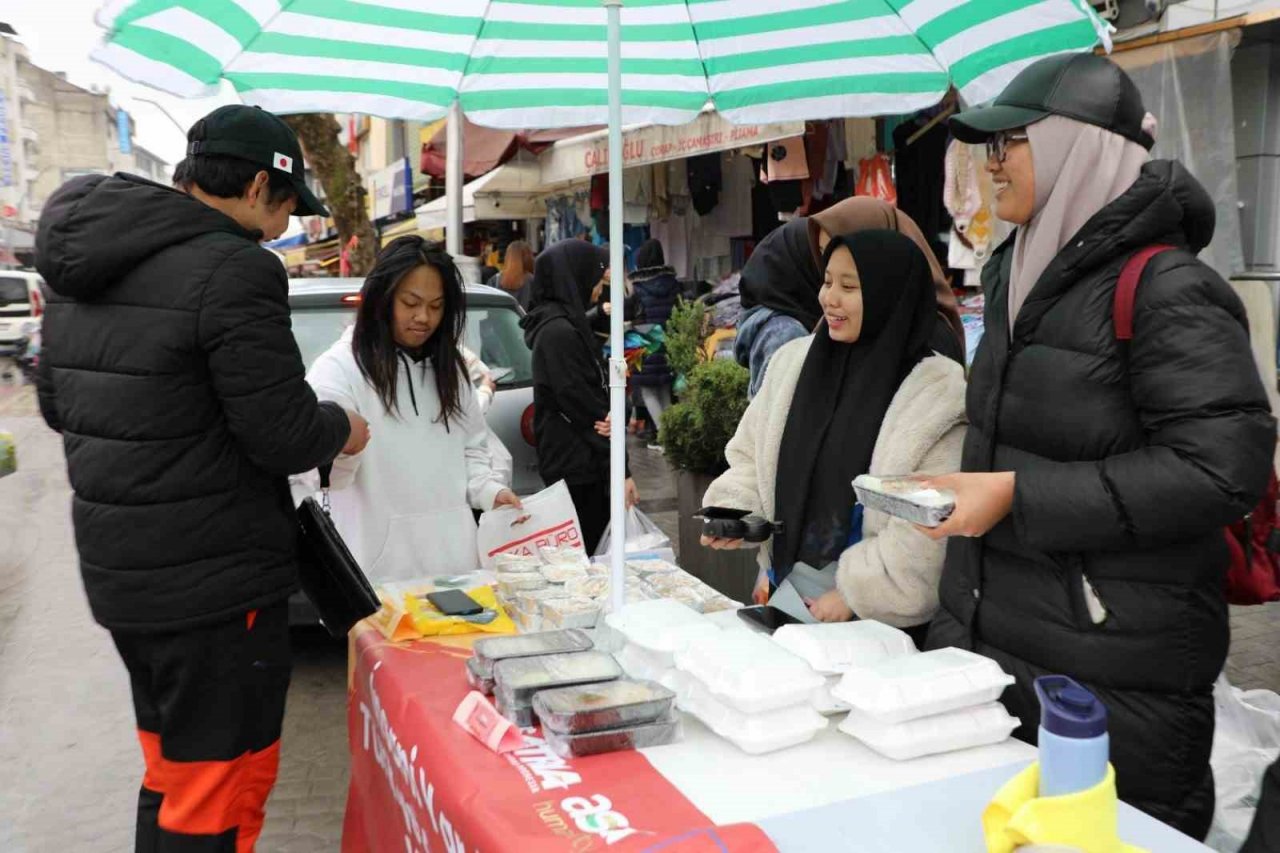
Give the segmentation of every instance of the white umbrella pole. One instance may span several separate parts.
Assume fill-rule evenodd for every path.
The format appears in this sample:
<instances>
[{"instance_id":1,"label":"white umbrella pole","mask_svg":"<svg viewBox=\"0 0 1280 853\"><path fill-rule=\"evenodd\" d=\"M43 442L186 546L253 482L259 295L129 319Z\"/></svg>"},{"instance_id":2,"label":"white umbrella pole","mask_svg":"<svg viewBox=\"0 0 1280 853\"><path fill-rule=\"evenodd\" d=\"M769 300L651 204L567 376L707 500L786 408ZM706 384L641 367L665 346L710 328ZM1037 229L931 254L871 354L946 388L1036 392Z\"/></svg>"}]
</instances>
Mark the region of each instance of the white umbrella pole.
<instances>
[{"instance_id":1,"label":"white umbrella pole","mask_svg":"<svg viewBox=\"0 0 1280 853\"><path fill-rule=\"evenodd\" d=\"M625 409L626 365L623 346L624 332L625 271L623 245L623 183L621 80L621 0L603 0L608 17L608 127L609 201L611 286L610 365L611 462L610 467L611 569L611 598L614 612L625 604L625 542L626 538L625 475L626 432Z\"/></svg>"},{"instance_id":2,"label":"white umbrella pole","mask_svg":"<svg viewBox=\"0 0 1280 853\"><path fill-rule=\"evenodd\" d=\"M447 253L456 258L461 257L463 245L463 176L462 169L463 147L463 120L459 101L455 99L450 108L447 125L446 176L446 187L447 207L445 232Z\"/></svg>"}]
</instances>

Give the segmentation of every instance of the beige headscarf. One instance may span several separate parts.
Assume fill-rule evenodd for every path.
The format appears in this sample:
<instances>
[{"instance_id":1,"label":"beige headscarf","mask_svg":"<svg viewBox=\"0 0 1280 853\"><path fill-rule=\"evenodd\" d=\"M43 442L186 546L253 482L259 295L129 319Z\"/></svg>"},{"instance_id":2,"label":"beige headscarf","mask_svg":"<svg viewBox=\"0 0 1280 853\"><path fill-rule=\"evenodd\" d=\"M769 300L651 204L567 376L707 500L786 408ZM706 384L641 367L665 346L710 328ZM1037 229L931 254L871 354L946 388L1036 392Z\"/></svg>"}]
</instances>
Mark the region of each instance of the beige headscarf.
<instances>
[{"instance_id":1,"label":"beige headscarf","mask_svg":"<svg viewBox=\"0 0 1280 853\"><path fill-rule=\"evenodd\" d=\"M1011 330L1022 305L1053 259L1093 216L1129 189L1138 178L1150 155L1142 145L1100 127L1057 115L1052 115L1027 127L1034 167L1035 193L1033 219L1017 231L1009 291L1009 322ZM1149 114L1143 125L1154 134L1155 120Z\"/></svg>"}]
</instances>

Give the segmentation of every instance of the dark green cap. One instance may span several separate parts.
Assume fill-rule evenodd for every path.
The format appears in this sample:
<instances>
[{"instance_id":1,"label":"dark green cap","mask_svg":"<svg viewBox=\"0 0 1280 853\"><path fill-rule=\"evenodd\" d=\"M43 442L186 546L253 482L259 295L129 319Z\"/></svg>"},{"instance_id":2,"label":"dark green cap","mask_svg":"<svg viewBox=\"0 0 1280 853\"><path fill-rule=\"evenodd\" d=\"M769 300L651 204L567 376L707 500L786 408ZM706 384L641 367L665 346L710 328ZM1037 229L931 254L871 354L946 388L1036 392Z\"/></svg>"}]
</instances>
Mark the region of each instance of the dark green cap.
<instances>
[{"instance_id":1,"label":"dark green cap","mask_svg":"<svg viewBox=\"0 0 1280 853\"><path fill-rule=\"evenodd\" d=\"M1142 127L1146 113L1139 90L1127 74L1108 58L1091 53L1076 53L1055 56L1037 61L1019 73L992 103L964 111L950 119L952 134L964 143L983 143L995 133L1028 126L1051 115L1063 116L1106 129L1140 144L1150 151L1155 139Z\"/></svg>"},{"instance_id":2,"label":"dark green cap","mask_svg":"<svg viewBox=\"0 0 1280 853\"><path fill-rule=\"evenodd\" d=\"M249 161L269 171L274 170L287 174L299 198L294 212L296 216L329 215L328 211L306 184L302 151L294 131L279 117L258 107L237 104L220 107L196 124L189 133L188 156L213 155L231 156Z\"/></svg>"}]
</instances>

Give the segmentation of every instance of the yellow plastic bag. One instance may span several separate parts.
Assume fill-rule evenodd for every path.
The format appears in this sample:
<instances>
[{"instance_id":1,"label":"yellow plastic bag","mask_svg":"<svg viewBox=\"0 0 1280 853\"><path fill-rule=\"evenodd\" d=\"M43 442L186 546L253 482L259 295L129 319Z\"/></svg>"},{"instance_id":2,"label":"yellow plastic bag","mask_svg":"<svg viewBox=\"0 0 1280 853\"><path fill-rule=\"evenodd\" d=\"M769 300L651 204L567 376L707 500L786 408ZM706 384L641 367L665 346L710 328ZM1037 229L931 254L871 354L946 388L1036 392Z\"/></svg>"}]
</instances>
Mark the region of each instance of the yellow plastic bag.
<instances>
[{"instance_id":1,"label":"yellow plastic bag","mask_svg":"<svg viewBox=\"0 0 1280 853\"><path fill-rule=\"evenodd\" d=\"M444 616L425 597L427 593L436 591L432 584L405 590L398 600L380 589L383 608L370 619L383 635L393 642L412 640L426 637L460 635L476 633L503 634L515 634L517 629L514 622L498 602L492 586L481 586L466 591L478 604L497 613L496 618L487 624L474 623L458 616Z\"/></svg>"},{"instance_id":2,"label":"yellow plastic bag","mask_svg":"<svg viewBox=\"0 0 1280 853\"><path fill-rule=\"evenodd\" d=\"M1123 843L1117 836L1118 806L1114 769L1109 765L1104 781L1087 790L1063 796L1039 797L1039 764L1035 761L1002 787L984 811L982 818L988 853L1011 853L1019 847L1034 844L1068 846L1087 853L1148 853L1143 849Z\"/></svg>"}]
</instances>

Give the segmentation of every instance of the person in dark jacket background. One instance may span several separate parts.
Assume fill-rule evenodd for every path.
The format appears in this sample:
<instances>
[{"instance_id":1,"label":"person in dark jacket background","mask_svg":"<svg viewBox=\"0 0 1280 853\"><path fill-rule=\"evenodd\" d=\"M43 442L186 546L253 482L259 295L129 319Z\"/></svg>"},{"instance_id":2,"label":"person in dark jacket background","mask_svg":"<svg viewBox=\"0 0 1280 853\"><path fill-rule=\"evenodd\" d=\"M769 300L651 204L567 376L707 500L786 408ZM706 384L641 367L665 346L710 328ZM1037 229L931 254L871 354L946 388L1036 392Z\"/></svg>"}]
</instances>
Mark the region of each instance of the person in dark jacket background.
<instances>
[{"instance_id":1,"label":"person in dark jacket background","mask_svg":"<svg viewBox=\"0 0 1280 853\"><path fill-rule=\"evenodd\" d=\"M40 410L50 427L62 433L74 496L71 508L85 589L94 618L111 632L130 678L146 773L138 802L137 849L253 849L278 766L280 732L291 668L286 599L297 587L297 522L286 478L363 447L368 435L363 419L332 404L319 404L304 379L304 367L290 329L285 269L259 242L280 235L292 214L325 214L303 180L303 154L290 128L270 113L240 105L221 108L192 126L187 157L175 170L177 190L124 174L75 178L58 190L44 207L37 234L37 265L51 289L38 382Z\"/></svg>"},{"instance_id":2,"label":"person in dark jacket background","mask_svg":"<svg viewBox=\"0 0 1280 853\"><path fill-rule=\"evenodd\" d=\"M608 265L608 251L583 241L569 238L548 248L536 258L530 313L520 321L533 358L534 424L540 475L547 484L564 479L572 496L589 555L594 553L609 519L610 456L609 441L611 426L607 380L597 341L589 325L585 311L594 287L600 282ZM637 503L636 485L627 473L627 505Z\"/></svg>"},{"instance_id":3,"label":"person in dark jacket background","mask_svg":"<svg viewBox=\"0 0 1280 853\"><path fill-rule=\"evenodd\" d=\"M1276 429L1250 350L1244 308L1226 282L1194 256L1213 237L1214 208L1204 189L1176 161L1147 162L1155 128L1131 79L1106 58L1082 53L1042 60L1022 72L991 107L964 112L951 122L962 142L986 142L997 193L997 215L1020 226L985 266L986 332L972 367L967 404L969 421L961 472L932 481L956 492L955 514L931 535L951 537L929 646L965 646L993 658L1018 679L1002 700L1022 721L1017 736L1034 743L1039 713L1033 679L1049 673L1068 674L1093 691L1108 708L1112 755L1121 798L1197 839L1206 836L1215 805L1209 760L1214 726L1213 683L1225 663L1229 628L1222 584L1229 559L1222 528L1245 515L1262 495L1272 464ZM1112 310L1117 277L1132 254L1156 243L1177 247L1151 259L1136 294L1133 340L1118 342Z\"/></svg>"},{"instance_id":4,"label":"person in dark jacket background","mask_svg":"<svg viewBox=\"0 0 1280 853\"><path fill-rule=\"evenodd\" d=\"M664 332L680 294L680 288L673 268L666 266L663 248L659 241L651 239L640 245L636 253L637 269L630 275L630 282L639 305L638 310L642 332L652 327L660 327ZM674 375L668 364L665 346L644 357L640 369L631 375L631 383L639 390L647 411L655 426L660 426L662 414L672 403L672 390Z\"/></svg>"}]
</instances>

